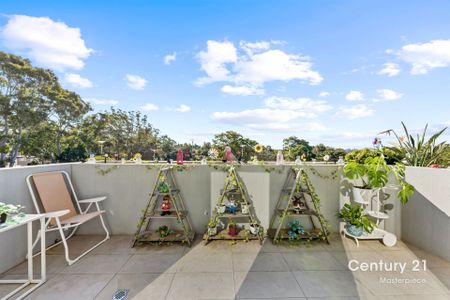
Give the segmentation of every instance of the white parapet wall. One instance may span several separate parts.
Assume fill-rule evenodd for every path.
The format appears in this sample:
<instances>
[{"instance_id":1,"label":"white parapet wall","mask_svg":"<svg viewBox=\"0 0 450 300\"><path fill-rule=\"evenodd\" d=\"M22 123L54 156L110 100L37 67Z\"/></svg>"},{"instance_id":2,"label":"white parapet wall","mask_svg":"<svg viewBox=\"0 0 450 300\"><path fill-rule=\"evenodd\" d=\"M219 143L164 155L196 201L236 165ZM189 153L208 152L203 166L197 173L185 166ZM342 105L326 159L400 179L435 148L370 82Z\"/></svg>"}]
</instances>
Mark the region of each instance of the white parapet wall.
<instances>
[{"instance_id":1,"label":"white parapet wall","mask_svg":"<svg viewBox=\"0 0 450 300\"><path fill-rule=\"evenodd\" d=\"M415 186L416 191L407 204L402 210L402 231L403 239L412 244L429 252L440 256L450 260L450 169L406 167L406 178L408 182Z\"/></svg>"},{"instance_id":2,"label":"white parapet wall","mask_svg":"<svg viewBox=\"0 0 450 300\"><path fill-rule=\"evenodd\" d=\"M25 205L27 213L33 213L34 209L25 182L26 176L31 173L58 170L66 170L71 176L77 193L80 198L87 198L105 194L109 198L101 204L106 212L106 219L112 234L134 234L142 210L145 206L156 180L158 167L146 164L141 165L133 164L111 164L107 163L87 164L75 163L4 169L0 169L0 201L9 203ZM211 212L211 204L215 203L218 191L222 187L223 165L212 166L198 165L175 173L177 181L188 210L195 231L199 234L204 234ZM277 166L271 164L267 167L255 165L246 165L236 167L252 197L258 217L265 225L272 215L288 171L293 165ZM345 190L342 184L341 172L338 166L331 164L307 164L303 166L308 172L315 189L321 200L322 212L329 221L334 232L339 231L339 222L336 215ZM20 229L0 235L0 273L24 260L26 247L26 230ZM97 221L93 221L80 229L79 234L101 234L102 232ZM399 227L400 221L394 209L389 225L395 232ZM48 239L49 244L53 242L57 236L51 235Z\"/></svg>"}]
</instances>

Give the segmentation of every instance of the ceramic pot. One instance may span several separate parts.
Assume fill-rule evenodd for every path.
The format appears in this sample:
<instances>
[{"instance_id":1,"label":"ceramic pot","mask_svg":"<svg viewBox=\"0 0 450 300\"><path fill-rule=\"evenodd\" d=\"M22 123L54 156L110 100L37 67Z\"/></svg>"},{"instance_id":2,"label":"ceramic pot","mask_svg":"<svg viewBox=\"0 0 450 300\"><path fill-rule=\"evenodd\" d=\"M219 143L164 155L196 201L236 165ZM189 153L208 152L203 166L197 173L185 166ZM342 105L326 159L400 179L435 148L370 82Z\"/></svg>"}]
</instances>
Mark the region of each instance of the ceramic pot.
<instances>
[{"instance_id":1,"label":"ceramic pot","mask_svg":"<svg viewBox=\"0 0 450 300\"><path fill-rule=\"evenodd\" d=\"M354 225L350 224L346 224L345 227L348 233L357 237L361 236L363 233L363 228L361 227L357 227Z\"/></svg>"},{"instance_id":2,"label":"ceramic pot","mask_svg":"<svg viewBox=\"0 0 450 300\"><path fill-rule=\"evenodd\" d=\"M1 224L5 223L7 218L7 214L6 213L2 213L0 216L0 224Z\"/></svg>"},{"instance_id":3,"label":"ceramic pot","mask_svg":"<svg viewBox=\"0 0 450 300\"><path fill-rule=\"evenodd\" d=\"M208 227L208 235L211 236L217 235L217 227Z\"/></svg>"},{"instance_id":4,"label":"ceramic pot","mask_svg":"<svg viewBox=\"0 0 450 300\"><path fill-rule=\"evenodd\" d=\"M222 214L224 214L226 210L226 206L224 205L221 205L217 206L217 213Z\"/></svg>"},{"instance_id":5,"label":"ceramic pot","mask_svg":"<svg viewBox=\"0 0 450 300\"><path fill-rule=\"evenodd\" d=\"M241 207L241 213L245 215L249 214L249 206L245 204L242 204Z\"/></svg>"},{"instance_id":6,"label":"ceramic pot","mask_svg":"<svg viewBox=\"0 0 450 300\"><path fill-rule=\"evenodd\" d=\"M355 186L352 188L353 194L353 201L360 204L365 204L365 205L369 204L374 196L376 196L375 194L376 190L374 189L364 189L360 187Z\"/></svg>"}]
</instances>

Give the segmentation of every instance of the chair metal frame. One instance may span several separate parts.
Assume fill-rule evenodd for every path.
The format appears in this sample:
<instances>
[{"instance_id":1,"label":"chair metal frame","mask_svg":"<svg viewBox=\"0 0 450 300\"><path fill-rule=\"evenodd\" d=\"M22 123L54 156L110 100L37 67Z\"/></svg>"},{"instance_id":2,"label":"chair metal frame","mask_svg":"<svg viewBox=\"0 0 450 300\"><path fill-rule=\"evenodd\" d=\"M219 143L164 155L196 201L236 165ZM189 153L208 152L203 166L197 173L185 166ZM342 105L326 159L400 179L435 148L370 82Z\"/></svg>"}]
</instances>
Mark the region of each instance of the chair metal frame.
<instances>
[{"instance_id":1,"label":"chair metal frame","mask_svg":"<svg viewBox=\"0 0 450 300\"><path fill-rule=\"evenodd\" d=\"M104 211L101 210L99 203L108 198L105 196L79 200L76 194L69 174L65 171L52 171L50 172L43 172L30 174L26 178L26 182L37 213L46 213L48 218L45 224L46 232L59 231L62 240L46 248L48 250L57 246L62 243L64 246L65 254L65 258L69 266L73 264L110 238L110 234L103 218ZM33 188L32 179L34 175L46 173L61 173L65 179L66 187L73 198L73 199L76 204L75 209L78 215L85 215L93 205L95 207L97 212L100 212L99 217L103 228L106 234L106 237L98 243L75 258L71 260L69 253L69 248L67 242L74 235L78 228L80 226L88 221L96 219L97 215L91 219L81 222L68 223L63 225L60 218L64 215L68 214L70 210L66 210L55 212L42 212L37 197ZM40 238L40 231L39 229L35 240L32 245L33 250ZM52 217L56 222L56 226L50 224ZM88 204L87 207L83 210L80 204ZM66 236L65 231L70 230L72 231ZM40 251L34 255L35 256L40 255Z\"/></svg>"}]
</instances>

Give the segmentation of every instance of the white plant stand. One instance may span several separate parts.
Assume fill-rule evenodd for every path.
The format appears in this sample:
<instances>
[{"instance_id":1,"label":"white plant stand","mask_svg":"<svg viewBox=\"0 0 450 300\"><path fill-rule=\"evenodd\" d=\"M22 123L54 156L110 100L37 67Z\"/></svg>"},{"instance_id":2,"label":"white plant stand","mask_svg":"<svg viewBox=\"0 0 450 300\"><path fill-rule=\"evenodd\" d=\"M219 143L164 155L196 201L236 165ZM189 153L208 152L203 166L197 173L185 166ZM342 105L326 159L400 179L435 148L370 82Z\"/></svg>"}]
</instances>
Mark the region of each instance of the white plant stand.
<instances>
[{"instance_id":1,"label":"white plant stand","mask_svg":"<svg viewBox=\"0 0 450 300\"><path fill-rule=\"evenodd\" d=\"M397 241L396 235L378 227L383 223L384 226L384 220L389 219L389 216L385 213L380 211L380 193L381 189L376 189L375 192L376 194L375 199L365 200L361 194L359 189L353 188L354 202L360 205L364 208L364 213L369 216L376 220L375 223L377 227L370 233L365 232L360 236L356 236L350 233L344 228L342 231L343 234L354 239L358 248L359 246L359 240L382 240L383 244L388 247L391 247L395 245ZM372 192L372 190L368 190L368 191Z\"/></svg>"},{"instance_id":2,"label":"white plant stand","mask_svg":"<svg viewBox=\"0 0 450 300\"><path fill-rule=\"evenodd\" d=\"M35 284L34 286L15 299L23 299L43 284L46 282L46 261L45 228L45 214L28 214L16 224L2 226L0 229L0 233L2 233L19 227L27 224L27 251L28 273L28 279L22 279L0 280L0 283L5 284L22 284L7 295L0 299L1 300L8 299L19 292L30 284ZM41 246L41 279L34 279L33 268L33 257L32 252L33 248L32 246L33 242L32 237L32 222L39 220L40 222Z\"/></svg>"}]
</instances>

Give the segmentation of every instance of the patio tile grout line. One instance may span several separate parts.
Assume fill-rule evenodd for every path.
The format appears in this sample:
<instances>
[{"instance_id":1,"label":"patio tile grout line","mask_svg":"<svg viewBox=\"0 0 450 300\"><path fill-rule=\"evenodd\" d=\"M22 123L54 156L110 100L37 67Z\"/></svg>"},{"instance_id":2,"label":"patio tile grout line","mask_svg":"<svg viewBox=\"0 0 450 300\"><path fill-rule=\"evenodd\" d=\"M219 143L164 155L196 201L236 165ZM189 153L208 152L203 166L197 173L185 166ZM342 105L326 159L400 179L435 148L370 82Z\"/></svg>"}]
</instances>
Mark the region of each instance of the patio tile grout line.
<instances>
[{"instance_id":1,"label":"patio tile grout line","mask_svg":"<svg viewBox=\"0 0 450 300\"><path fill-rule=\"evenodd\" d=\"M288 269L291 275L297 284L304 297L307 299L306 296L307 298L306 294L302 288L299 281L297 279L294 273L289 266L289 264L286 259L283 253L281 253L282 258L288 267Z\"/></svg>"},{"instance_id":2,"label":"patio tile grout line","mask_svg":"<svg viewBox=\"0 0 450 300\"><path fill-rule=\"evenodd\" d=\"M96 299L100 294L109 284L113 279L113 278L117 276L117 273L118 275L120 271L127 262L128 264L128 262L134 254L133 254L128 257L128 258L119 269L117 272L113 273L113 275L103 287L95 296L94 299Z\"/></svg>"}]
</instances>

